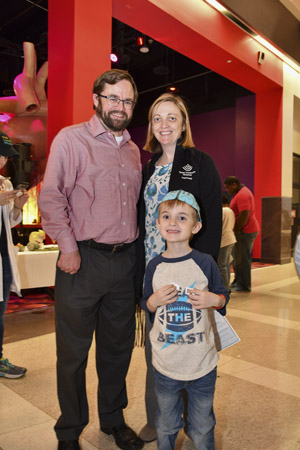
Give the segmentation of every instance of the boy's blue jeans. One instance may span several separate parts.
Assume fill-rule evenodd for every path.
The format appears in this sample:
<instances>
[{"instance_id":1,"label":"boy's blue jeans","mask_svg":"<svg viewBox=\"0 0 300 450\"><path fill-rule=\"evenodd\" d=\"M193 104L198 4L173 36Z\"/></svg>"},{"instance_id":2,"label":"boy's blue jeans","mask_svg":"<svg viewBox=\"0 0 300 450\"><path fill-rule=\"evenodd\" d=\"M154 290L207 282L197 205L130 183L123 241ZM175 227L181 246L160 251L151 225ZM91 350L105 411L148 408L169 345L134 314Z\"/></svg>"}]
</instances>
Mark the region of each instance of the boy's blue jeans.
<instances>
[{"instance_id":1,"label":"boy's blue jeans","mask_svg":"<svg viewBox=\"0 0 300 450\"><path fill-rule=\"evenodd\" d=\"M169 378L161 374L154 368L155 386L158 404L158 408L156 420L157 440L158 450L174 450L176 438L180 429L184 427L184 423L182 418L183 408L181 392L184 388L188 395L188 415L187 420L189 437L193 440L196 450L215 450L214 434L215 418L213 407L213 403L217 371L216 368L205 376L201 378L189 381L180 381Z\"/></svg>"}]
</instances>

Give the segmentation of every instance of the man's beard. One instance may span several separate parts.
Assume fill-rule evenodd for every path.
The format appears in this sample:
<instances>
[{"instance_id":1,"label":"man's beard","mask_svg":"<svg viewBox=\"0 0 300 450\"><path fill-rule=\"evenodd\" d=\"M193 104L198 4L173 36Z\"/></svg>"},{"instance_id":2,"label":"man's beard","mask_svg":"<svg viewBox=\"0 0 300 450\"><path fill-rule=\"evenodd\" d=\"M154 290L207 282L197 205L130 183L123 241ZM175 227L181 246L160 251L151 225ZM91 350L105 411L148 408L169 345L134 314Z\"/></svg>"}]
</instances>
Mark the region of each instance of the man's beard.
<instances>
[{"instance_id":1,"label":"man's beard","mask_svg":"<svg viewBox=\"0 0 300 450\"><path fill-rule=\"evenodd\" d=\"M131 118L128 118L126 111L112 110L107 113L103 112L100 103L99 103L96 109L96 113L97 115L102 121L109 130L114 131L121 131L127 127L131 121ZM118 114L122 113L124 115L124 119L122 120L117 120L111 117L113 113L118 113Z\"/></svg>"}]
</instances>

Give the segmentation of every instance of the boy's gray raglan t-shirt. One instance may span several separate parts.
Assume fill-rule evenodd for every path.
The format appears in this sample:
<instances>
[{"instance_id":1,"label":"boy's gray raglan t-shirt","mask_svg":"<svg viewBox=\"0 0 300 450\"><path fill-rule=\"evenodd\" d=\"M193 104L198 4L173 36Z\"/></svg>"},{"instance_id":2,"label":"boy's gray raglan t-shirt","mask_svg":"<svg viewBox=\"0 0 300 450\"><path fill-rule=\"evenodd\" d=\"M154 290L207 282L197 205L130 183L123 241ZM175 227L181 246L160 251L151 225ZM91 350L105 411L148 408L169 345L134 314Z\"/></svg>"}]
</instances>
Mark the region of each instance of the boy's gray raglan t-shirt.
<instances>
[{"instance_id":1,"label":"boy's gray raglan t-shirt","mask_svg":"<svg viewBox=\"0 0 300 450\"><path fill-rule=\"evenodd\" d=\"M179 380L193 380L204 376L216 367L219 359L219 355L216 349L212 321L214 316L212 308L199 310L194 309L186 294L188 289L195 287L199 289L224 295L228 300L228 291L224 288L218 267L211 256L194 250L187 255L180 258L169 259L160 255L150 261L147 267L145 278L144 298L141 306L146 309L146 301L156 290L168 284L175 284L180 294L176 302L171 304L159 307L155 314L153 327L150 333L150 338L152 346L152 363L156 370L168 377ZM225 308L220 312L225 314Z\"/></svg>"}]
</instances>

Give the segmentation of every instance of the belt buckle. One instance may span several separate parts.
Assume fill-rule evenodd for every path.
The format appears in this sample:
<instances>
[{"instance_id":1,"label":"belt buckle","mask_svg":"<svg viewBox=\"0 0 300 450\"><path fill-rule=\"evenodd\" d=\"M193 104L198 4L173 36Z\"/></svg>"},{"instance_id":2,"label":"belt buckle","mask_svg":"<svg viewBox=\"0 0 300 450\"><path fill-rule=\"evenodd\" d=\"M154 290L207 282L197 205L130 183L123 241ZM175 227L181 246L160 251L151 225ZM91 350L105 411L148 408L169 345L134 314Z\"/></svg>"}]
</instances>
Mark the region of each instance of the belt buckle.
<instances>
[{"instance_id":1,"label":"belt buckle","mask_svg":"<svg viewBox=\"0 0 300 450\"><path fill-rule=\"evenodd\" d=\"M113 248L112 253L114 253L118 247L121 247L125 244L120 243L122 244L114 244Z\"/></svg>"}]
</instances>

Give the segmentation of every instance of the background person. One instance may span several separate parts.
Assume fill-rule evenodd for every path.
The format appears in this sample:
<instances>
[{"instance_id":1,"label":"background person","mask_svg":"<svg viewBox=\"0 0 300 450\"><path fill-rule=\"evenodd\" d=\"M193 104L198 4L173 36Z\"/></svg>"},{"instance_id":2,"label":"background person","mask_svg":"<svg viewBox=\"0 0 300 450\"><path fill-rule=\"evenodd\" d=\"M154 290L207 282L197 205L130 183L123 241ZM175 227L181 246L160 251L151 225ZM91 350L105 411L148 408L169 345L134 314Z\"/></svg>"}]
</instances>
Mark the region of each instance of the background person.
<instances>
[{"instance_id":1,"label":"background person","mask_svg":"<svg viewBox=\"0 0 300 450\"><path fill-rule=\"evenodd\" d=\"M223 193L222 198L222 234L220 250L218 258L218 264L222 277L223 283L226 289L229 290L231 269L232 255L232 251L234 247L236 240L234 232L235 220L235 216L231 208L229 208L229 200L226 194Z\"/></svg>"},{"instance_id":2,"label":"background person","mask_svg":"<svg viewBox=\"0 0 300 450\"><path fill-rule=\"evenodd\" d=\"M113 435L118 447L128 450L137 450L143 447L143 442L136 435L134 431L125 424L123 410L127 406L126 377L134 343L136 298L135 289L136 262L135 241L138 235L137 222L137 207L142 175L139 149L132 141L126 127L130 122L138 96L135 82L128 72L120 70L110 70L97 77L93 87L93 102L96 113L88 122L65 128L55 138L52 145L39 202L45 231L58 243L60 254L57 264L55 288L58 396L62 414L54 427L59 441L58 449L79 449L79 436L88 422L85 374L89 349L95 332L96 344L96 363L99 382L98 393L98 410L101 429L104 433Z\"/></svg>"},{"instance_id":3,"label":"background person","mask_svg":"<svg viewBox=\"0 0 300 450\"><path fill-rule=\"evenodd\" d=\"M155 384L158 406L156 421L158 450L174 449L178 431L183 427L181 390L185 389L188 394L188 412L187 416L188 432L197 450L215 450L214 435L215 420L213 404L216 376L216 368L219 358L215 343L212 321L211 308L219 309L223 316L226 312L225 306L228 300L228 292L224 287L217 265L211 256L192 249L189 244L191 236L197 233L201 227L200 209L193 195L181 190L168 192L159 205L157 226L166 243L166 250L150 261L146 269L144 296L142 304L154 318L154 324L150 334Z\"/></svg>"},{"instance_id":4,"label":"background person","mask_svg":"<svg viewBox=\"0 0 300 450\"><path fill-rule=\"evenodd\" d=\"M252 252L254 242L259 230L259 225L255 213L255 206L254 197L252 193L247 187L240 183L239 179L234 176L230 176L225 179L224 184L227 192L233 197L230 203L230 207L233 211L235 215L235 225L234 230L237 242L236 243L233 250L233 262L235 275L235 279L231 287L232 291L251 292L251 274Z\"/></svg>"},{"instance_id":5,"label":"background person","mask_svg":"<svg viewBox=\"0 0 300 450\"><path fill-rule=\"evenodd\" d=\"M143 180L139 208L139 224L140 234L138 242L138 274L139 292L142 288L145 266L152 258L165 250L165 243L156 226L155 213L157 205L168 191L182 189L194 195L202 211L202 230L194 236L190 246L200 251L211 254L217 262L220 245L222 225L222 206L221 201L222 191L220 178L212 158L206 153L195 148L192 136L187 108L181 97L166 93L157 98L149 109L147 139L144 148L154 154L143 170ZM157 406L151 360L151 346L149 340L149 332L152 325L146 313L146 340L145 349L147 365L146 387L145 396L147 419L147 423L141 431L139 435L146 443L156 439L155 417Z\"/></svg>"},{"instance_id":6,"label":"background person","mask_svg":"<svg viewBox=\"0 0 300 450\"><path fill-rule=\"evenodd\" d=\"M299 278L300 278L300 234L298 234L296 238L294 249L293 257L296 270Z\"/></svg>"},{"instance_id":7,"label":"background person","mask_svg":"<svg viewBox=\"0 0 300 450\"><path fill-rule=\"evenodd\" d=\"M11 228L21 222L22 218L21 210L28 199L28 193L24 190L14 190L10 181L6 178L0 175L0 212L1 216L0 225L0 262L2 269L2 276L0 280L1 291L0 296L0 377L11 378L21 378L26 372L26 368L13 365L8 359L3 357L4 319L4 318L11 289L21 297L20 288L20 282L17 264L17 256L12 239ZM13 146L9 137L4 133L0 131L0 170L6 165L8 158L15 158L20 156Z\"/></svg>"}]
</instances>

